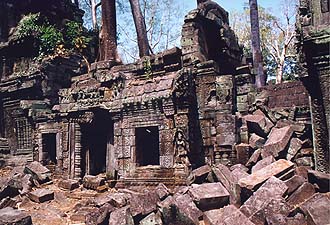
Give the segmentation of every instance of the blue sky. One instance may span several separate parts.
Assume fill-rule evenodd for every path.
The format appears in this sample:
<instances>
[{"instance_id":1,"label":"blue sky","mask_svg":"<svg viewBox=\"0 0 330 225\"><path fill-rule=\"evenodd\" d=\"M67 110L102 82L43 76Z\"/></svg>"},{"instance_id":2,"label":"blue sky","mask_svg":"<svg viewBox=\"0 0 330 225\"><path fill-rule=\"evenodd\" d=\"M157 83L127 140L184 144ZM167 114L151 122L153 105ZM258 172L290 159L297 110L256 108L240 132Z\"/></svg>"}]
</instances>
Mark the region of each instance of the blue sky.
<instances>
[{"instance_id":1,"label":"blue sky","mask_svg":"<svg viewBox=\"0 0 330 225\"><path fill-rule=\"evenodd\" d=\"M244 9L243 8L246 3L247 4L248 4L248 0L213 0L216 2L229 12L233 10L233 9L238 10ZM275 8L279 6L280 2L281 1L275 0L258 0L258 5L259 5L265 8ZM196 0L183 0L184 2L184 7L187 11L187 12L195 8L196 8Z\"/></svg>"}]
</instances>

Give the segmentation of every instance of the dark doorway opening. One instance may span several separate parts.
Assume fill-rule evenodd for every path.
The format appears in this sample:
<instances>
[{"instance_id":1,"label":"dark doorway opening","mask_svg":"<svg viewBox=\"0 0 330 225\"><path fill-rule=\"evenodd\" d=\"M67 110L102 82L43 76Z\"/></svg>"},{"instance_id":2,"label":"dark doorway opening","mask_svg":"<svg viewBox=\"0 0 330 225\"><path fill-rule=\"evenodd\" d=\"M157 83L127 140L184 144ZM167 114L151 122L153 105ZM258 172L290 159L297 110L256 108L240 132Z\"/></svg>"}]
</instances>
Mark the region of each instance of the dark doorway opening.
<instances>
[{"instance_id":1,"label":"dark doorway opening","mask_svg":"<svg viewBox=\"0 0 330 225\"><path fill-rule=\"evenodd\" d=\"M136 128L135 132L136 140L136 163L140 166L155 165L159 165L159 131L157 126L153 127L150 127Z\"/></svg>"},{"instance_id":2,"label":"dark doorway opening","mask_svg":"<svg viewBox=\"0 0 330 225\"><path fill-rule=\"evenodd\" d=\"M83 149L82 154L82 173L84 174L97 175L106 172L106 164L108 144L111 144L113 137L113 122L109 113L101 111L97 111L92 122L90 124L86 124L82 125L82 145Z\"/></svg>"},{"instance_id":3,"label":"dark doorway opening","mask_svg":"<svg viewBox=\"0 0 330 225\"><path fill-rule=\"evenodd\" d=\"M46 165L57 164L56 145L56 133L49 133L47 134L42 134L42 140L43 150L44 158L43 156L44 164Z\"/></svg>"}]
</instances>

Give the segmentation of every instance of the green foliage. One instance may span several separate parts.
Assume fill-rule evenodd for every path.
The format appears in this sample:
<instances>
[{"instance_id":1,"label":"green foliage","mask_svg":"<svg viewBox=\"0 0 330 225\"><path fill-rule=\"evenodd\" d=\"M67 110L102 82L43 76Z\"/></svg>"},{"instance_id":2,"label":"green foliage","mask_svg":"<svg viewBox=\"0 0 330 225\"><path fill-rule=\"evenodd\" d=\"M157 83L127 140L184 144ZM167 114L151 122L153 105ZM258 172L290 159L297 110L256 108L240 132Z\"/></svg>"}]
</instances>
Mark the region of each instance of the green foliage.
<instances>
[{"instance_id":1,"label":"green foliage","mask_svg":"<svg viewBox=\"0 0 330 225\"><path fill-rule=\"evenodd\" d=\"M145 57L144 61L143 62L144 71L147 78L148 79L150 79L152 75L152 67L151 62L149 57Z\"/></svg>"},{"instance_id":2,"label":"green foliage","mask_svg":"<svg viewBox=\"0 0 330 225\"><path fill-rule=\"evenodd\" d=\"M17 29L19 39L20 38L24 38L30 36L34 36L38 34L39 33L40 25L39 26L40 20L40 14L38 13L36 14L29 14L23 17L21 21L19 23Z\"/></svg>"},{"instance_id":3,"label":"green foliage","mask_svg":"<svg viewBox=\"0 0 330 225\"><path fill-rule=\"evenodd\" d=\"M93 38L88 37L84 34L84 30L81 24L74 21L70 21L66 23L65 30L65 43L68 48L78 50L76 51L82 52L88 45L92 39Z\"/></svg>"},{"instance_id":4,"label":"green foliage","mask_svg":"<svg viewBox=\"0 0 330 225\"><path fill-rule=\"evenodd\" d=\"M53 54L57 46L64 42L63 37L63 35L55 26L51 25L47 24L49 25L43 25L40 30L39 38L40 42L40 53L47 54Z\"/></svg>"}]
</instances>

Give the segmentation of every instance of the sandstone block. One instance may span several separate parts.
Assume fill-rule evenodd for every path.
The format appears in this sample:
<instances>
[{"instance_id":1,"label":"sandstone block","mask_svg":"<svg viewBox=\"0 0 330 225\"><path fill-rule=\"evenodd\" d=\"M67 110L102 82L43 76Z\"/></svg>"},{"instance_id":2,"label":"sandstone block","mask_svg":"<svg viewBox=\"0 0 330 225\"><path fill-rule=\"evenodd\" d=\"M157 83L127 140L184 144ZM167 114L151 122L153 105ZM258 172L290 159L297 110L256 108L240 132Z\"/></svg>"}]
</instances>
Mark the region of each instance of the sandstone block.
<instances>
[{"instance_id":1,"label":"sandstone block","mask_svg":"<svg viewBox=\"0 0 330 225\"><path fill-rule=\"evenodd\" d=\"M97 177L99 176L86 175L85 177L84 175L83 182L83 187L87 188L88 189L97 190L98 188L99 187L105 185L105 179L103 178Z\"/></svg>"},{"instance_id":2,"label":"sandstone block","mask_svg":"<svg viewBox=\"0 0 330 225\"><path fill-rule=\"evenodd\" d=\"M29 174L31 174L33 179L37 180L40 183L44 183L50 180L51 174L50 170L42 165L41 163L34 161L25 167L24 172L24 173Z\"/></svg>"},{"instance_id":3,"label":"sandstone block","mask_svg":"<svg viewBox=\"0 0 330 225\"><path fill-rule=\"evenodd\" d=\"M207 183L199 185L193 186L195 187L190 188L188 192L198 207L200 209L203 211L211 209L221 208L229 203L229 200L230 194L222 184L218 182L219 183Z\"/></svg>"},{"instance_id":4,"label":"sandstone block","mask_svg":"<svg viewBox=\"0 0 330 225\"><path fill-rule=\"evenodd\" d=\"M207 225L217 225L221 224L232 225L240 224L253 225L253 223L242 213L234 206L232 204L221 209L217 209L211 210L204 212L204 224Z\"/></svg>"},{"instance_id":5,"label":"sandstone block","mask_svg":"<svg viewBox=\"0 0 330 225\"><path fill-rule=\"evenodd\" d=\"M320 192L329 192L330 184L330 174L325 173L313 170L308 170L308 181L313 184L317 184Z\"/></svg>"},{"instance_id":6,"label":"sandstone block","mask_svg":"<svg viewBox=\"0 0 330 225\"><path fill-rule=\"evenodd\" d=\"M248 167L253 165L257 163L261 155L261 151L263 150L259 149L257 150L255 150L251 156L246 164L247 167L248 165Z\"/></svg>"},{"instance_id":7,"label":"sandstone block","mask_svg":"<svg viewBox=\"0 0 330 225\"><path fill-rule=\"evenodd\" d=\"M315 189L313 185L309 183L306 182L296 190L287 200L288 204L294 207L298 206L309 198L315 193Z\"/></svg>"},{"instance_id":8,"label":"sandstone block","mask_svg":"<svg viewBox=\"0 0 330 225\"><path fill-rule=\"evenodd\" d=\"M29 193L28 196L31 200L38 203L42 203L47 201L55 199L54 198L54 192L48 189L38 189L34 191Z\"/></svg>"},{"instance_id":9,"label":"sandstone block","mask_svg":"<svg viewBox=\"0 0 330 225\"><path fill-rule=\"evenodd\" d=\"M306 216L307 214L307 223L310 224L321 225L325 225L330 223L329 215L330 215L329 209L330 201L330 194L328 193L325 194L317 193L310 198L302 204L299 208L303 211Z\"/></svg>"},{"instance_id":10,"label":"sandstone block","mask_svg":"<svg viewBox=\"0 0 330 225\"><path fill-rule=\"evenodd\" d=\"M17 225L32 225L32 221L31 216L24 212L19 210L14 209L10 207L5 207L7 208L0 209L0 224Z\"/></svg>"},{"instance_id":11,"label":"sandstone block","mask_svg":"<svg viewBox=\"0 0 330 225\"><path fill-rule=\"evenodd\" d=\"M269 135L268 139L265 144L262 151L262 156L263 158L267 157L271 155L275 157L275 158L279 156L279 152L280 154L285 149L288 144L293 133L293 132L290 126L285 126L287 127L279 128L273 128Z\"/></svg>"},{"instance_id":12,"label":"sandstone block","mask_svg":"<svg viewBox=\"0 0 330 225\"><path fill-rule=\"evenodd\" d=\"M287 184L288 189L287 194L290 195L299 187L305 182L306 182L306 179L304 177L296 175L293 176L293 177L285 181L286 186Z\"/></svg>"},{"instance_id":13,"label":"sandstone block","mask_svg":"<svg viewBox=\"0 0 330 225\"><path fill-rule=\"evenodd\" d=\"M156 188L155 190L160 200L164 200L166 197L170 195L170 191L169 190L164 184L160 183Z\"/></svg>"},{"instance_id":14,"label":"sandstone block","mask_svg":"<svg viewBox=\"0 0 330 225\"><path fill-rule=\"evenodd\" d=\"M292 138L290 142L289 148L288 150L287 157L286 155L287 160L292 160L296 155L301 148L302 146L302 141L300 139L296 138Z\"/></svg>"},{"instance_id":15,"label":"sandstone block","mask_svg":"<svg viewBox=\"0 0 330 225\"><path fill-rule=\"evenodd\" d=\"M251 146L250 148L249 144L242 143L238 145L235 145L235 147L237 155L237 159L238 163L244 164L244 165L248 162L251 150Z\"/></svg>"},{"instance_id":16,"label":"sandstone block","mask_svg":"<svg viewBox=\"0 0 330 225\"><path fill-rule=\"evenodd\" d=\"M192 171L192 172L193 177L194 175L195 183L203 183L208 175L212 170L210 166L209 165L206 165L202 166Z\"/></svg>"},{"instance_id":17,"label":"sandstone block","mask_svg":"<svg viewBox=\"0 0 330 225\"><path fill-rule=\"evenodd\" d=\"M274 161L275 163L275 160L273 156L269 156L257 162L256 165L253 166L251 172L254 173L259 170L273 163Z\"/></svg>"},{"instance_id":18,"label":"sandstone block","mask_svg":"<svg viewBox=\"0 0 330 225\"><path fill-rule=\"evenodd\" d=\"M262 148L266 141L263 137L258 136L258 135L253 133L250 137L249 140L249 144L251 147L251 148L255 149Z\"/></svg>"},{"instance_id":19,"label":"sandstone block","mask_svg":"<svg viewBox=\"0 0 330 225\"><path fill-rule=\"evenodd\" d=\"M69 180L61 180L58 185L61 188L68 190L73 190L79 187L79 182L75 180L71 179L67 179Z\"/></svg>"},{"instance_id":20,"label":"sandstone block","mask_svg":"<svg viewBox=\"0 0 330 225\"><path fill-rule=\"evenodd\" d=\"M127 207L120 208L114 211L110 214L109 225L134 225L134 221L132 216L130 212L129 206L125 206Z\"/></svg>"}]
</instances>

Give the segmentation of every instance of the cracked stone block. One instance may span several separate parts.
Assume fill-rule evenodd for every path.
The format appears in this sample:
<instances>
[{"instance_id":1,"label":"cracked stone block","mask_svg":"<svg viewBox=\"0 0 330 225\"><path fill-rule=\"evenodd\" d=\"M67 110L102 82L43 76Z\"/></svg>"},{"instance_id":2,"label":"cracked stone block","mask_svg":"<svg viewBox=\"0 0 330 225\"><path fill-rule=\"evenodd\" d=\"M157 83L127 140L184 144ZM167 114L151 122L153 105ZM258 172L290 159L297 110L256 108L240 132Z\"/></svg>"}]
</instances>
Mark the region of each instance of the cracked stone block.
<instances>
[{"instance_id":1,"label":"cracked stone block","mask_svg":"<svg viewBox=\"0 0 330 225\"><path fill-rule=\"evenodd\" d=\"M265 138L261 137L254 133L250 136L249 140L249 144L251 147L251 148L255 149L262 148L264 145L266 141Z\"/></svg>"},{"instance_id":2,"label":"cracked stone block","mask_svg":"<svg viewBox=\"0 0 330 225\"><path fill-rule=\"evenodd\" d=\"M7 208L0 209L0 224L13 225L32 225L32 220L30 215L29 215L25 212L11 208L12 207L5 207Z\"/></svg>"},{"instance_id":3,"label":"cracked stone block","mask_svg":"<svg viewBox=\"0 0 330 225\"><path fill-rule=\"evenodd\" d=\"M42 165L41 163L35 161L33 162L32 162L24 168L24 173L29 174L31 174L33 179L37 180L40 183L44 183L50 180L51 174L50 170Z\"/></svg>"},{"instance_id":4,"label":"cracked stone block","mask_svg":"<svg viewBox=\"0 0 330 225\"><path fill-rule=\"evenodd\" d=\"M299 207L302 211L307 217L307 224L324 225L326 225L330 223L329 215L330 215L329 207L330 205L330 194L328 193L324 194L320 193L316 193Z\"/></svg>"},{"instance_id":5,"label":"cracked stone block","mask_svg":"<svg viewBox=\"0 0 330 225\"><path fill-rule=\"evenodd\" d=\"M47 201L55 199L54 198L54 192L48 189L44 189L46 188L42 189L38 189L34 191L29 193L28 196L31 200L38 203L42 203Z\"/></svg>"},{"instance_id":6,"label":"cracked stone block","mask_svg":"<svg viewBox=\"0 0 330 225\"><path fill-rule=\"evenodd\" d=\"M255 190L271 177L273 176L278 177L292 170L293 170L294 165L292 162L282 159L279 160L259 170L245 178L242 178L239 182L240 187L243 188L253 191Z\"/></svg>"},{"instance_id":7,"label":"cracked stone block","mask_svg":"<svg viewBox=\"0 0 330 225\"><path fill-rule=\"evenodd\" d=\"M83 187L89 189L96 190L101 186L105 185L105 179L103 178L101 178L97 176L87 175L85 175L83 179Z\"/></svg>"},{"instance_id":8,"label":"cracked stone block","mask_svg":"<svg viewBox=\"0 0 330 225\"><path fill-rule=\"evenodd\" d=\"M259 211L263 209L267 204L271 202L272 199L281 198L284 196L288 188L287 187L284 182L277 178L272 176L255 192L253 194L240 208L241 212L243 212L247 217L251 217Z\"/></svg>"},{"instance_id":9,"label":"cracked stone block","mask_svg":"<svg viewBox=\"0 0 330 225\"><path fill-rule=\"evenodd\" d=\"M319 192L329 192L330 186L330 174L325 173L313 170L308 170L308 181L313 184L317 184L318 186Z\"/></svg>"},{"instance_id":10,"label":"cracked stone block","mask_svg":"<svg viewBox=\"0 0 330 225\"><path fill-rule=\"evenodd\" d=\"M264 146L263 145L262 155L262 159L271 155L276 158L277 157L278 157L280 152L284 151L290 140L293 133L293 132L290 126L285 126L287 127L279 128L273 128L269 135L267 140Z\"/></svg>"},{"instance_id":11,"label":"cracked stone block","mask_svg":"<svg viewBox=\"0 0 330 225\"><path fill-rule=\"evenodd\" d=\"M313 185L309 183L305 182L304 184L300 186L297 190L293 192L289 198L287 200L288 204L292 205L290 206L296 207L298 206L309 198L315 193L315 189Z\"/></svg>"},{"instance_id":12,"label":"cracked stone block","mask_svg":"<svg viewBox=\"0 0 330 225\"><path fill-rule=\"evenodd\" d=\"M253 166L251 172L253 173L269 165L274 162L275 162L275 160L273 156L269 156L257 162L256 165Z\"/></svg>"},{"instance_id":13,"label":"cracked stone block","mask_svg":"<svg viewBox=\"0 0 330 225\"><path fill-rule=\"evenodd\" d=\"M125 206L127 207L120 208L114 211L110 214L109 225L134 225L134 221L132 216L130 210L129 206Z\"/></svg>"},{"instance_id":14,"label":"cracked stone block","mask_svg":"<svg viewBox=\"0 0 330 225\"><path fill-rule=\"evenodd\" d=\"M302 146L302 141L300 139L296 138L292 138L289 145L288 152L286 158L286 159L291 161L296 155L298 153Z\"/></svg>"},{"instance_id":15,"label":"cracked stone block","mask_svg":"<svg viewBox=\"0 0 330 225\"><path fill-rule=\"evenodd\" d=\"M207 225L217 225L221 224L232 225L240 224L249 225L253 225L253 223L241 212L233 205L228 205L221 209L217 209L211 210L204 212L204 224Z\"/></svg>"},{"instance_id":16,"label":"cracked stone block","mask_svg":"<svg viewBox=\"0 0 330 225\"><path fill-rule=\"evenodd\" d=\"M59 187L64 189L67 190L73 190L79 187L79 182L77 180L69 179L67 180L61 180L58 185Z\"/></svg>"},{"instance_id":17,"label":"cracked stone block","mask_svg":"<svg viewBox=\"0 0 330 225\"><path fill-rule=\"evenodd\" d=\"M215 183L207 183L199 185L196 185L191 188L190 188L188 192L198 207L200 209L203 211L213 209L220 208L228 204L229 204L229 199L230 195L226 188L219 182Z\"/></svg>"}]
</instances>

